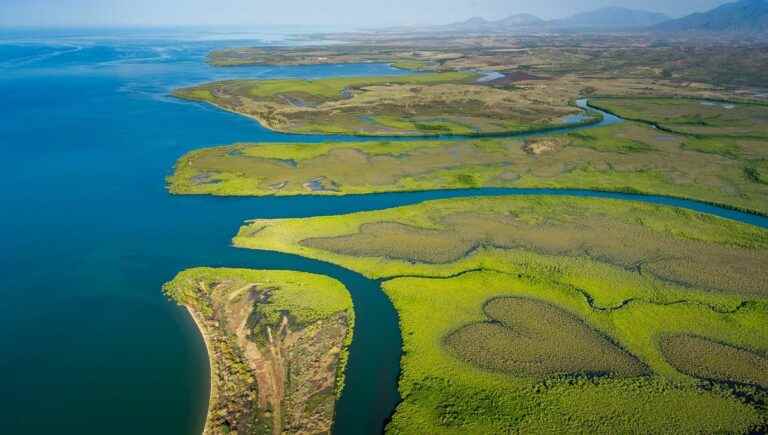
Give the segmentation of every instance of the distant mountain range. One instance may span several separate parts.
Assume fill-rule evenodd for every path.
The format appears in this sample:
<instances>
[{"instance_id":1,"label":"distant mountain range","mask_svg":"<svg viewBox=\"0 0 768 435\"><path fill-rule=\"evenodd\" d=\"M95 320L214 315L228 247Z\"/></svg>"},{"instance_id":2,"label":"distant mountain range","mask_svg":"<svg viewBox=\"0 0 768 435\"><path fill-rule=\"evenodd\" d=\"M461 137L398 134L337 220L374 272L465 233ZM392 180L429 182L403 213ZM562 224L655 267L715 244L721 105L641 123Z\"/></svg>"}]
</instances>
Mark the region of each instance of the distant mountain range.
<instances>
[{"instance_id":1,"label":"distant mountain range","mask_svg":"<svg viewBox=\"0 0 768 435\"><path fill-rule=\"evenodd\" d=\"M474 17L462 22L454 23L443 26L438 26L438 30L459 31L467 31L471 32L478 31L500 31L517 28L525 28L544 25L546 21L540 18L530 14L515 14L500 20L495 21L487 20L481 17Z\"/></svg>"},{"instance_id":2,"label":"distant mountain range","mask_svg":"<svg viewBox=\"0 0 768 435\"><path fill-rule=\"evenodd\" d=\"M615 27L626 28L645 27L652 26L666 21L671 18L665 14L641 10L636 10L619 7L606 7L596 10L577 14L567 18L558 20L554 20L547 22L550 26L563 28L589 27L593 28L600 27Z\"/></svg>"},{"instance_id":3,"label":"distant mountain range","mask_svg":"<svg viewBox=\"0 0 768 435\"><path fill-rule=\"evenodd\" d=\"M607 7L574 15L567 18L552 20L545 20L530 14L515 14L500 20L488 20L481 17L474 17L462 22L427 28L429 31L481 33L490 32L565 30L609 29L620 30L643 30L666 32L733 32L768 33L768 0L742 0L724 5L703 13L696 13L674 20L662 13L618 7Z\"/></svg>"},{"instance_id":4,"label":"distant mountain range","mask_svg":"<svg viewBox=\"0 0 768 435\"><path fill-rule=\"evenodd\" d=\"M443 26L438 26L440 30L477 32L488 31L498 31L535 28L544 29L587 28L627 28L648 27L669 20L668 16L660 13L616 7L607 7L596 10L577 14L567 18L548 21L530 14L516 14L497 21L493 21L478 17L473 17L468 20Z\"/></svg>"},{"instance_id":5,"label":"distant mountain range","mask_svg":"<svg viewBox=\"0 0 768 435\"><path fill-rule=\"evenodd\" d=\"M710 32L759 33L768 32L768 0L742 0L732 3L728 3L704 13L695 13L682 18L664 22L654 27L654 30L674 32Z\"/></svg>"}]
</instances>

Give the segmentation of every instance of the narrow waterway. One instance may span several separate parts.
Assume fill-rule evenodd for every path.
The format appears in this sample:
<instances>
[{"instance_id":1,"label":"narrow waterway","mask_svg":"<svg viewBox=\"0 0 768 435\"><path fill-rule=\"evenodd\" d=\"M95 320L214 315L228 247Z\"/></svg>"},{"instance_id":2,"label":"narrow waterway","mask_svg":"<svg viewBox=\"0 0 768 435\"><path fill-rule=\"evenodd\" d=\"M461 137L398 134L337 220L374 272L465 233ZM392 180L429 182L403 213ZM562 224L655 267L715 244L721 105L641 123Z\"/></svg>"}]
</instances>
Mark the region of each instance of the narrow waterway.
<instances>
[{"instance_id":1,"label":"narrow waterway","mask_svg":"<svg viewBox=\"0 0 768 435\"><path fill-rule=\"evenodd\" d=\"M267 131L250 120L198 104L179 102L166 96L173 87L216 79L402 74L386 65L361 65L219 69L207 67L202 60L210 49L222 46L253 45L253 41L192 41L175 36L69 35L26 34L0 40L0 147L4 161L0 190L6 207L0 217L0 296L0 372L3 376L0 410L4 433L45 434L55 432L86 434L187 434L200 432L207 407L208 361L202 341L187 313L163 297L159 287L184 268L199 266L302 270L340 279L353 293L357 323L349 361L346 388L338 404L336 434L378 433L396 404L401 343L395 311L376 282L337 266L290 255L232 248L229 241L245 219L317 216L387 208L431 199L487 195L565 195L610 198L684 207L767 228L765 218L689 201L662 197L570 190L524 189L487 189L400 193L337 197L244 198L172 197L164 189L164 178L177 158L191 149L240 141L285 142L286 136ZM289 137L291 141L361 140L306 135ZM602 125L619 121L608 115Z\"/></svg>"}]
</instances>

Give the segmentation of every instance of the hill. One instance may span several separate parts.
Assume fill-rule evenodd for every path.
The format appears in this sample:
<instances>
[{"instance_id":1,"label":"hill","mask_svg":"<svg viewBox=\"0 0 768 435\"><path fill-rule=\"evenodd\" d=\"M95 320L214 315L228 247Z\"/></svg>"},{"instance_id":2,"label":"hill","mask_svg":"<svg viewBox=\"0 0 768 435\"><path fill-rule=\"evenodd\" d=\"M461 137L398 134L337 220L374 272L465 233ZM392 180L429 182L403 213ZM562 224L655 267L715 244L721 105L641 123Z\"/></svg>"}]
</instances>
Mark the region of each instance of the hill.
<instances>
[{"instance_id":1,"label":"hill","mask_svg":"<svg viewBox=\"0 0 768 435\"><path fill-rule=\"evenodd\" d=\"M501 32L536 28L557 29L578 29L611 28L620 29L649 27L669 20L668 16L655 12L617 7L607 7L592 11L576 14L567 18L552 20L545 20L530 14L515 14L500 20L490 20L480 17L473 17L465 21L435 27L434 30L453 32L468 32L472 33L491 32Z\"/></svg>"},{"instance_id":2,"label":"hill","mask_svg":"<svg viewBox=\"0 0 768 435\"><path fill-rule=\"evenodd\" d=\"M473 17L465 21L450 24L443 26L439 26L438 30L473 32L497 31L512 30L516 28L524 28L544 24L545 20L530 14L515 14L500 20L488 20L481 17Z\"/></svg>"},{"instance_id":3,"label":"hill","mask_svg":"<svg viewBox=\"0 0 768 435\"><path fill-rule=\"evenodd\" d=\"M551 27L565 28L588 27L594 28L598 27L631 28L652 26L669 20L669 17L661 13L641 10L636 10L620 7L606 7L597 10L576 14L570 17L548 22Z\"/></svg>"},{"instance_id":4,"label":"hill","mask_svg":"<svg viewBox=\"0 0 768 435\"><path fill-rule=\"evenodd\" d=\"M705 32L764 33L768 32L768 0L742 0L733 3L729 3L703 13L695 13L682 18L668 21L655 26L656 30L672 32Z\"/></svg>"}]
</instances>

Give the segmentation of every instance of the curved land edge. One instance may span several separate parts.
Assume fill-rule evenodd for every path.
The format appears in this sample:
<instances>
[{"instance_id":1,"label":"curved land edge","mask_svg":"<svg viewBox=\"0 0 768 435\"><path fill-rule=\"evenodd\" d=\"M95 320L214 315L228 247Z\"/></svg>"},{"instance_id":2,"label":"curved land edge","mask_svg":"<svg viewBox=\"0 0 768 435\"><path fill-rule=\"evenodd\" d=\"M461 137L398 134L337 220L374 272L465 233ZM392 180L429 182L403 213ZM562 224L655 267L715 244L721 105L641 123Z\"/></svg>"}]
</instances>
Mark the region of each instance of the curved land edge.
<instances>
[{"instance_id":1,"label":"curved land edge","mask_svg":"<svg viewBox=\"0 0 768 435\"><path fill-rule=\"evenodd\" d=\"M687 132L666 127L655 121L642 118L630 117L623 116L622 119L647 125L660 131L686 137L701 138L741 138L764 139L762 136L737 135L714 135L710 134L706 135ZM589 103L589 106L594 109L602 111L614 116L621 117L618 113L596 103ZM619 98L617 97L601 97L599 98ZM704 101L716 101L721 102L718 100L701 100ZM740 104L750 104L748 103L737 103ZM647 99L651 99L649 96Z\"/></svg>"},{"instance_id":2,"label":"curved land edge","mask_svg":"<svg viewBox=\"0 0 768 435\"><path fill-rule=\"evenodd\" d=\"M337 174L332 167L322 168L326 160L342 164L337 155L332 158L330 152L356 152L367 158L365 142L330 142L325 153L309 159L313 169L286 169L286 162L305 161L293 156L292 143L272 145L273 151L255 154L261 159L234 161L251 148L258 149L258 144L243 144L206 148L189 152L176 161L173 174L166 179L166 186L170 193L179 195L250 196L266 196L287 197L307 195L339 196L402 192L426 192L435 190L504 189L545 189L551 191L588 191L653 196L690 201L768 218L768 209L748 206L760 204L764 182L743 178L751 168L754 177L761 176L763 169L756 176L755 161L713 160L712 154L691 151L675 156L673 161L692 162L674 166L672 171L666 165L636 172L618 169L623 165L648 167L644 148L628 153L620 148L612 149L611 141L627 141L619 138L627 134L624 127L604 137L605 133L617 127L605 127L589 131L602 133L584 143L569 145L569 159L584 160L586 167L582 172L572 170L553 176L523 175L522 185L515 177L509 179L488 163L492 157L501 162L518 162L505 171L517 173L526 169L519 164L526 162L542 171L554 170L561 158L556 154L529 155L514 153L507 155L488 154L501 145L491 141L472 145L478 147L477 162L436 165L426 173L429 177L405 165L401 174L386 166L381 170L395 181L378 184L364 183L357 179ZM430 137L422 137L410 142L392 142L390 155L380 149L375 156L401 158L419 150L419 139L435 139ZM277 164L278 174L262 186L247 172L230 172L227 165L248 169L249 164L258 164L259 174ZM539 132L509 135L505 137L527 139L522 149L527 150L529 140L533 140L534 146L557 147L560 136L538 138ZM717 184L681 183L675 179L681 176L693 180L701 176L701 167L721 179ZM423 149L433 154L437 162L452 156L437 153L435 142ZM560 133L574 133L590 126L573 126L555 129ZM590 101L579 100L582 110L604 110L593 105ZM462 142L445 139L444 149L462 146ZM591 140L597 140L599 154L580 148L597 146ZM306 170L309 177L301 188L299 180ZM378 137L382 144L398 138ZM670 160L670 155L665 151L657 158ZM705 137L701 135L675 134L680 137ZM605 176L596 182L593 177L604 172ZM292 184L280 183L281 177L290 180ZM609 166L600 172L591 167ZM724 192L735 188L736 193L729 195ZM622 119L606 111L606 116ZM376 166L371 166L368 171L377 171ZM197 163L200 158L210 163ZM731 197L739 204L728 202ZM675 189L686 194L672 193ZM461 140L461 135L450 139ZM276 158L269 158L276 151ZM324 175L317 179L317 172Z\"/></svg>"},{"instance_id":3,"label":"curved land edge","mask_svg":"<svg viewBox=\"0 0 768 435\"><path fill-rule=\"evenodd\" d=\"M195 98L185 95L178 90L173 90L170 95L179 100L208 105L217 109L253 120L266 129L290 137L324 136L340 138L354 138L376 140L394 140L443 139L449 139L458 140L462 139L505 138L514 138L542 134L559 132L567 130L599 126L604 120L604 115L598 112L594 114L595 116L572 123L562 124L554 124L550 126L496 132L476 133L433 133L395 134L384 133L379 134L342 133L306 132L297 132L268 125L262 118L239 111L209 100ZM586 108L575 105L585 113L592 113L589 109L602 110L595 107Z\"/></svg>"},{"instance_id":4,"label":"curved land edge","mask_svg":"<svg viewBox=\"0 0 768 435\"><path fill-rule=\"evenodd\" d=\"M253 118L266 128L284 133L323 134L357 137L495 137L505 137L511 134L523 134L534 131L546 132L573 125L600 123L602 115L574 105L575 92L548 94L539 88L531 87L522 92L503 86L493 86L480 81L481 74L473 71L453 71L416 74L350 77L326 77L313 80L223 80L173 90L172 95L178 98L210 103Z\"/></svg>"},{"instance_id":5,"label":"curved land edge","mask_svg":"<svg viewBox=\"0 0 768 435\"><path fill-rule=\"evenodd\" d=\"M762 227L768 229L768 222L748 222L738 217L729 217L727 212L731 211L761 218L768 218L768 212L711 201L682 196L667 195L650 192L644 192L632 188L604 189L585 189L562 187L522 187L518 188L510 187L485 186L472 189L459 187L431 189L380 191L368 193L349 193L326 191L309 193L305 195L281 195L276 193L261 195L256 195L245 193L188 193L169 191L172 195L184 196L245 198L252 197L300 198L305 197L340 197L359 198L375 196L395 195L403 193L424 194L434 194L439 196L423 200L450 198L467 198L491 196L570 196L578 198L612 199L624 201L630 201L681 208ZM665 199L675 201L690 201L691 205L671 204L663 201ZM696 205L712 207L719 210L705 211L700 209ZM537 190L546 191L541 193L531 192ZM618 196L605 197L605 194ZM652 201L658 197L661 201Z\"/></svg>"},{"instance_id":6,"label":"curved land edge","mask_svg":"<svg viewBox=\"0 0 768 435\"><path fill-rule=\"evenodd\" d=\"M182 304L195 324L197 330L203 341L208 359L209 369L209 381L208 402L203 433L206 434L212 433L208 425L212 420L212 414L216 404L218 401L216 385L216 377L214 374L217 370L209 331L204 322L199 316L196 310L191 305Z\"/></svg>"},{"instance_id":7,"label":"curved land edge","mask_svg":"<svg viewBox=\"0 0 768 435\"><path fill-rule=\"evenodd\" d=\"M210 368L210 392L204 434L222 434L232 432L281 434L285 432L318 433L330 431L333 424L336 400L343 388L348 346L351 342L354 319L351 297L342 284L327 277L299 272L200 268L184 271L164 286L165 293L187 308L205 342Z\"/></svg>"},{"instance_id":8,"label":"curved land edge","mask_svg":"<svg viewBox=\"0 0 768 435\"><path fill-rule=\"evenodd\" d=\"M673 100L732 104L744 106L754 106L764 108L768 108L768 104L760 102L721 99L701 98L671 96L648 96L632 97L593 95L590 100L586 103L588 107L608 114L624 120L644 124L660 131L680 136L701 139L705 138L722 139L744 139L765 140L765 136L758 135L744 134L710 133L696 133L679 130L665 126L656 121L641 117L634 117L620 114L617 110L609 108L599 103L595 103L593 99L614 100L631 100L648 101L669 99Z\"/></svg>"}]
</instances>

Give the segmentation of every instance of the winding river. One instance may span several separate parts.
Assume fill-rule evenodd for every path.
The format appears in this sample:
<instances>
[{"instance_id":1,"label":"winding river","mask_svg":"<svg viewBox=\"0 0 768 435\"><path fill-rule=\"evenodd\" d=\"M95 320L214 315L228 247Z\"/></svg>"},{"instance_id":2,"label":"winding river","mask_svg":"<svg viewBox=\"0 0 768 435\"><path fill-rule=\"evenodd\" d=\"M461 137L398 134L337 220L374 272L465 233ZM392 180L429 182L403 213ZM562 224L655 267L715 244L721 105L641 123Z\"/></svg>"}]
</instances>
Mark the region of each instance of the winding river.
<instances>
[{"instance_id":1,"label":"winding river","mask_svg":"<svg viewBox=\"0 0 768 435\"><path fill-rule=\"evenodd\" d=\"M286 141L286 136L271 132L246 119L198 104L183 103L166 97L170 89L191 83L234 77L310 77L396 74L403 73L385 65L368 65L219 69L208 67L201 61L208 50L234 42L190 41L176 35L65 35L31 34L0 38L0 91L5 103L0 109L0 146L4 156L2 193L6 207L0 218L0 291L3 297L0 306L0 366L3 376L0 411L5 433L186 434L200 432L207 407L208 363L201 337L186 312L165 299L158 289L179 271L196 265L298 270L324 274L341 280L353 294L357 323L347 373L347 386L338 404L335 434L379 433L400 398L396 390L401 346L396 313L377 282L335 265L290 255L232 248L229 241L244 219L317 216L387 208L441 198L499 195L561 195L609 198L682 207L768 228L768 219L693 201L663 197L577 190L521 189L480 189L321 197L246 198L172 197L165 192L163 180L175 159L191 149L240 141ZM329 139L322 136L290 136L290 141L319 142ZM619 121L607 115L602 124Z\"/></svg>"}]
</instances>

